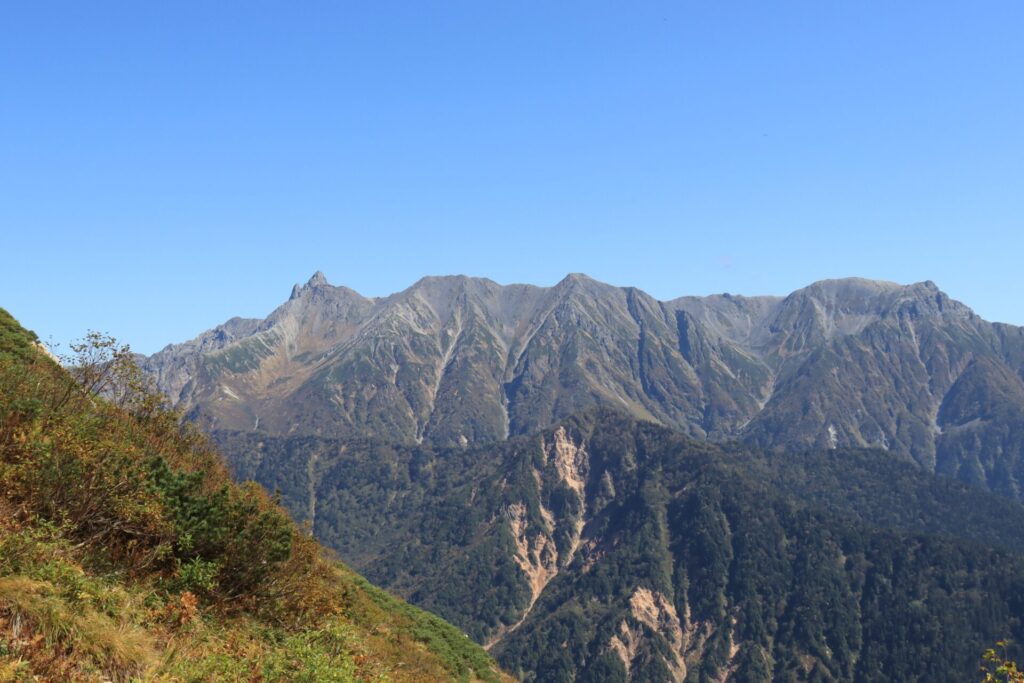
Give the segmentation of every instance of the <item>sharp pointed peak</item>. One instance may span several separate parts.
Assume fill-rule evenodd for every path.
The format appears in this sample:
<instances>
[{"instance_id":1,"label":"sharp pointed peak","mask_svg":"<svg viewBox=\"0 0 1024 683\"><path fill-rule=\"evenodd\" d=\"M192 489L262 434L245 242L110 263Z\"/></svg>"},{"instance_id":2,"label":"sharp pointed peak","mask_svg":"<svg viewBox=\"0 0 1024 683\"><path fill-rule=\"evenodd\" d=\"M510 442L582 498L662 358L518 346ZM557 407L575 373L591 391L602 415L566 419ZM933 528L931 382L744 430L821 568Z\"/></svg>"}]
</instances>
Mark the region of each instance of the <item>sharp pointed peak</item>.
<instances>
[{"instance_id":1,"label":"sharp pointed peak","mask_svg":"<svg viewBox=\"0 0 1024 683\"><path fill-rule=\"evenodd\" d=\"M593 278L581 272L572 272L568 274L552 288L553 291L568 294L574 292L583 292L589 295L608 294L614 292L626 292L627 288L617 285L613 285Z\"/></svg>"},{"instance_id":2,"label":"sharp pointed peak","mask_svg":"<svg viewBox=\"0 0 1024 683\"><path fill-rule=\"evenodd\" d=\"M588 289L592 286L600 283L587 275L579 272L571 272L561 279L554 287L555 290L572 291L581 288Z\"/></svg>"},{"instance_id":3,"label":"sharp pointed peak","mask_svg":"<svg viewBox=\"0 0 1024 683\"><path fill-rule=\"evenodd\" d=\"M318 269L304 285L294 284L289 297L289 301L297 299L301 297L303 293L309 290L324 286L330 286L323 272Z\"/></svg>"}]
</instances>

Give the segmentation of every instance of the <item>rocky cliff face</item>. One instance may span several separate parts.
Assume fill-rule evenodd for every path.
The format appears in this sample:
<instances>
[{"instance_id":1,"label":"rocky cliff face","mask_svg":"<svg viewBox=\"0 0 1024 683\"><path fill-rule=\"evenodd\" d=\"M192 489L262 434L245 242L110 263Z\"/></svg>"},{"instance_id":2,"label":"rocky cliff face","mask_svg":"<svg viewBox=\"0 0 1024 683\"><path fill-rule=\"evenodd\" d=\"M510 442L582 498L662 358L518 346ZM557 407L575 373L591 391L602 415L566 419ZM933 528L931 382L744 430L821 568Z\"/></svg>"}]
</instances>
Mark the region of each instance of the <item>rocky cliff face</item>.
<instances>
[{"instance_id":1,"label":"rocky cliff face","mask_svg":"<svg viewBox=\"0 0 1024 683\"><path fill-rule=\"evenodd\" d=\"M144 361L144 366L179 406L211 429L260 431L268 434L379 438L393 442L464 446L529 433L596 405L612 406L694 436L718 441L741 439L769 448L870 446L1011 495L1020 495L1024 472L1024 447L1021 443L1024 349L1022 329L988 323L928 282L908 286L857 279L822 281L783 298L719 295L660 302L636 289L614 287L574 274L553 287L501 286L488 280L463 277L424 278L403 292L375 300L329 284L319 272L264 321L234 319L188 343L170 346Z\"/></svg>"}]
</instances>

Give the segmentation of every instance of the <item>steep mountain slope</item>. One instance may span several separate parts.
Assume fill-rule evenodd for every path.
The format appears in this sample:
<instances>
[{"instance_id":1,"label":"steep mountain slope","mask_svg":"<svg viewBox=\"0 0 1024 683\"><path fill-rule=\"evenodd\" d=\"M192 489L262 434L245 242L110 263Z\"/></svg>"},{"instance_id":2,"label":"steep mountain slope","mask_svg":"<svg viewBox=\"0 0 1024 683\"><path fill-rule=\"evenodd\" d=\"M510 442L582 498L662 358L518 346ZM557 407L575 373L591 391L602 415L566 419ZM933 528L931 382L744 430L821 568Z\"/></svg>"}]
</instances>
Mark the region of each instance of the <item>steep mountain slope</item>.
<instances>
[{"instance_id":1,"label":"steep mountain slope","mask_svg":"<svg viewBox=\"0 0 1024 683\"><path fill-rule=\"evenodd\" d=\"M980 357L970 363L952 386L941 404L937 420L942 430L936 444L936 468L938 472L1011 496L1021 497L1021 485L1024 480L1024 461L1019 457L1024 450L1024 383L1004 365Z\"/></svg>"},{"instance_id":2,"label":"steep mountain slope","mask_svg":"<svg viewBox=\"0 0 1024 683\"><path fill-rule=\"evenodd\" d=\"M491 651L506 668L528 681L813 680L965 680L974 672L984 644L1006 635L1021 637L1024 583L1024 510L1018 504L936 477L878 451L832 451L786 454L711 445L605 410L586 414L534 435L474 449L443 449L308 437L276 438L243 433L221 434L235 469L279 489L288 508L368 576L459 625Z\"/></svg>"},{"instance_id":3,"label":"steep mountain slope","mask_svg":"<svg viewBox=\"0 0 1024 683\"><path fill-rule=\"evenodd\" d=\"M424 278L405 291L382 299L367 299L344 287L331 287L320 272L264 321L235 319L185 344L168 347L143 362L163 390L196 421L214 430L253 430L272 436L368 437L404 444L469 445L530 433L596 405L612 406L696 437L719 441L740 439L771 449L878 447L925 467L1019 498L1024 480L1024 447L1019 436L1024 400L1024 334L1021 329L986 322L927 282L908 286L857 279L822 281L785 297L692 296L660 303L637 289L612 287L575 274L553 287L500 286L488 280L460 277Z\"/></svg>"},{"instance_id":4,"label":"steep mountain slope","mask_svg":"<svg viewBox=\"0 0 1024 683\"><path fill-rule=\"evenodd\" d=\"M352 682L357 681L506 681L490 657L453 627L384 593L325 554L257 485L235 485L205 438L180 424L179 415L165 410L160 397L141 388L127 352L94 335L85 363L64 369L42 352L34 336L0 308L0 681L238 681Z\"/></svg>"}]
</instances>

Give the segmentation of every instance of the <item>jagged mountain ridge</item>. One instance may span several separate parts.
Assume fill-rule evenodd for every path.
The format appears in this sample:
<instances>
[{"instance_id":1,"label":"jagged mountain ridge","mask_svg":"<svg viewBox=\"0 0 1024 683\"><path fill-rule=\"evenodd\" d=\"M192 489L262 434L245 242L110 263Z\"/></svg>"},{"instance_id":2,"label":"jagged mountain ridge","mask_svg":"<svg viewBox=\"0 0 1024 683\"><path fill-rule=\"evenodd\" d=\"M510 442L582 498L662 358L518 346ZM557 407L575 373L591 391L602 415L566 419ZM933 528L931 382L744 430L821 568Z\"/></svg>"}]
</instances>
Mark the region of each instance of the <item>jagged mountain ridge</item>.
<instances>
[{"instance_id":1,"label":"jagged mountain ridge","mask_svg":"<svg viewBox=\"0 0 1024 683\"><path fill-rule=\"evenodd\" d=\"M165 348L142 362L164 391L194 419L214 430L256 430L272 435L379 438L404 443L426 442L441 446L488 442L535 431L595 405L613 406L696 437L719 441L742 439L769 448L879 447L925 467L1018 497L1024 466L1019 410L982 410L997 397L1024 397L1024 329L986 322L929 282L907 285L858 279L824 280L784 297L707 296L658 301L638 289L614 287L575 273L549 289L460 276L424 278L402 292L376 300L328 283L319 272L264 321L233 319L189 342ZM959 391L973 394L973 401L955 400Z\"/></svg>"}]
</instances>

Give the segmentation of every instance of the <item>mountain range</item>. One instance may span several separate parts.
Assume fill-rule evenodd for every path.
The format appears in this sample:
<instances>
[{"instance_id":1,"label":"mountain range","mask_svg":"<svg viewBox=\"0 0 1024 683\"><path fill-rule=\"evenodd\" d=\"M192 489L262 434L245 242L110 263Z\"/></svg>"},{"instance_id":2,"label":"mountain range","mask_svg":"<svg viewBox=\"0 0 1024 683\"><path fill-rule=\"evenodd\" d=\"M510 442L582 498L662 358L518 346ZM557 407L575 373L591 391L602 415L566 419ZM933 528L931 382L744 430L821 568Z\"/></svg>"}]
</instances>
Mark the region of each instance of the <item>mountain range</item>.
<instances>
[{"instance_id":1,"label":"mountain range","mask_svg":"<svg viewBox=\"0 0 1024 683\"><path fill-rule=\"evenodd\" d=\"M535 683L667 681L957 681L977 670L978 655L998 638L1024 639L1024 506L1024 329L985 321L930 282L906 285L858 279L820 281L784 297L708 296L659 301L644 293L572 274L550 289L464 277L429 277L388 298L365 298L316 274L264 320L236 319L140 361L162 391L220 446L235 477L274 489L290 515L370 580L455 624L520 680Z\"/></svg>"},{"instance_id":2,"label":"mountain range","mask_svg":"<svg viewBox=\"0 0 1024 683\"><path fill-rule=\"evenodd\" d=\"M465 447L532 433L596 406L608 406L698 439L744 442L770 449L875 447L934 472L1020 499L1024 469L1024 328L987 322L928 282L907 285L859 279L823 280L784 297L719 295L659 301L635 288L614 287L574 273L551 288L497 284L489 280L459 276L424 278L405 290L384 298L366 298L348 288L331 286L319 271L264 320L234 318L184 344L172 345L143 360L143 366L188 417L212 431L254 431L273 436L378 439L394 443Z\"/></svg>"}]
</instances>

